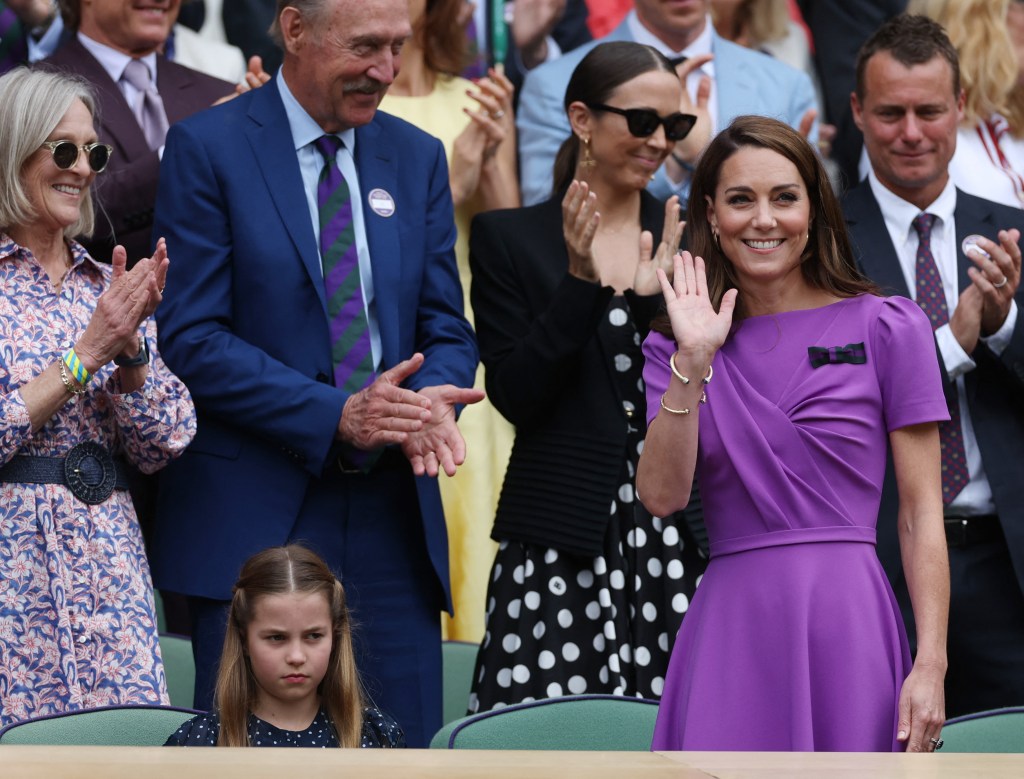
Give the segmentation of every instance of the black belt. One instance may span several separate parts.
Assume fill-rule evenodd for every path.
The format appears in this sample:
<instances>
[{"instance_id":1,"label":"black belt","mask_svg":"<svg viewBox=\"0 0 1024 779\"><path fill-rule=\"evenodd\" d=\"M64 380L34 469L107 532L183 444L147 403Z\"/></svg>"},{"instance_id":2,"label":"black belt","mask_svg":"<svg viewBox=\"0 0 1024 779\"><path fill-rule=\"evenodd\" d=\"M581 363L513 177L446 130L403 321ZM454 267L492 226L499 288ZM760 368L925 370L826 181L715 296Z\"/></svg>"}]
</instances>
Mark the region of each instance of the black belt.
<instances>
[{"instance_id":1,"label":"black belt","mask_svg":"<svg viewBox=\"0 0 1024 779\"><path fill-rule=\"evenodd\" d=\"M16 456L0 469L0 483L62 484L68 487L74 495L87 504L99 504L106 500L115 489L128 489L129 484L127 468L123 461L115 460L107 450L92 442L82 442L74 447L63 457Z\"/></svg>"},{"instance_id":2,"label":"black belt","mask_svg":"<svg viewBox=\"0 0 1024 779\"><path fill-rule=\"evenodd\" d=\"M963 547L974 544L995 541L1002 538L1002 529L997 515L989 514L965 517L947 517L944 521L947 543L948 547Z\"/></svg>"}]
</instances>

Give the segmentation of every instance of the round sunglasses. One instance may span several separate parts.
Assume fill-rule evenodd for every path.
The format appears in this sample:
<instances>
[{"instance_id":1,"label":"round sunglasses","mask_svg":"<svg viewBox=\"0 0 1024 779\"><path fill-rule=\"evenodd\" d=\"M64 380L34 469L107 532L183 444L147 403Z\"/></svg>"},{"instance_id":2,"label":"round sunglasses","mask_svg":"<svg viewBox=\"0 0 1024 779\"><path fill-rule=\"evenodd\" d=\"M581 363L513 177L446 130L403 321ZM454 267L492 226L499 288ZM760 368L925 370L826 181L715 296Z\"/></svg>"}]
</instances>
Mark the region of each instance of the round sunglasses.
<instances>
[{"instance_id":1,"label":"round sunglasses","mask_svg":"<svg viewBox=\"0 0 1024 779\"><path fill-rule=\"evenodd\" d=\"M42 147L49 149L54 163L59 169L66 170L71 168L77 163L81 150L86 153L88 163L92 171L99 173L103 171L109 163L113 149L109 145L97 143L87 144L80 147L71 141L67 140L59 140L42 143Z\"/></svg>"},{"instance_id":2,"label":"round sunglasses","mask_svg":"<svg viewBox=\"0 0 1024 779\"><path fill-rule=\"evenodd\" d=\"M660 124L664 127L666 139L673 142L679 141L685 138L693 128L697 120L695 115L676 112L664 117L659 116L654 110L641 108L623 109L603 104L591 104L586 105L593 110L599 110L617 114L626 117L628 131L634 136L640 138L650 137L656 130Z\"/></svg>"}]
</instances>

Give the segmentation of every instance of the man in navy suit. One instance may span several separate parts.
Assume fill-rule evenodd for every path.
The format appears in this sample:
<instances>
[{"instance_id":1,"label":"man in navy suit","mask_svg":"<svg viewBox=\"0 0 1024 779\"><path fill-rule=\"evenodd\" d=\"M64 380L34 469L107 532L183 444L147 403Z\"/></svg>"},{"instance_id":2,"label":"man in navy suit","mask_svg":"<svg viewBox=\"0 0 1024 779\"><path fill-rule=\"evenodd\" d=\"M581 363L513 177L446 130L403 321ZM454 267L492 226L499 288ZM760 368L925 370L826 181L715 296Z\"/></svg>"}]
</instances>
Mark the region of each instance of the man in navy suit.
<instances>
[{"instance_id":1,"label":"man in navy suit","mask_svg":"<svg viewBox=\"0 0 1024 779\"><path fill-rule=\"evenodd\" d=\"M191 389L201 432L162 482L153 567L158 587L190 596L198 670L197 705L208 706L232 585L245 558L267 546L302 540L323 556L341 578L354 616L357 658L370 699L400 721L410 746L424 746L441 723L439 610L450 606L446 530L435 476L440 468L452 475L466 453L455 420L457 406L483 398L471 387L479 353L465 317L453 248L455 232L445 156L439 141L376 108L398 70L399 51L411 33L406 0L280 0L275 29L285 53L281 70L269 84L170 128L163 159L154 233L166 236L172 267L158 318L164 359ZM376 379L363 390L347 392L336 386L320 252L317 180L326 163L315 143L328 134L344 143L334 158L350 190L361 289Z\"/></svg>"},{"instance_id":2,"label":"man in navy suit","mask_svg":"<svg viewBox=\"0 0 1024 779\"><path fill-rule=\"evenodd\" d=\"M689 58L678 68L685 88L681 111L698 115L698 123L659 170L648 189L658 197L679 194L684 205L688 197L691 171L702 150L716 132L722 130L739 114L759 114L778 118L817 140L815 95L809 76L771 57L724 40L714 31L710 16L710 0L674 4L663 0L636 0L635 7L612 32L599 41L577 47L567 54L528 72L520 94L517 121L523 203L530 206L551 196L553 163L559 148L571 132L564 105L564 95L572 73L586 54L600 42L623 40L650 45L671 59Z\"/></svg>"},{"instance_id":3,"label":"man in navy suit","mask_svg":"<svg viewBox=\"0 0 1024 779\"><path fill-rule=\"evenodd\" d=\"M954 151L964 102L956 51L939 25L924 17L900 15L883 25L865 44L858 57L856 90L851 98L854 119L863 133L871 168L868 178L846 196L844 207L860 266L886 293L918 298L919 277L935 264L949 322L936 328L936 340L951 416L959 418L963 447L943 432L944 504L951 577L945 712L950 715L1024 703L1024 324L1020 316L1020 236L1024 228L1023 211L970 196L956 188L946 169ZM877 548L900 600L909 632L914 624L896 540L899 502L891 467L882 494ZM989 257L962 248L970 234ZM961 480L946 478L959 469Z\"/></svg>"}]
</instances>

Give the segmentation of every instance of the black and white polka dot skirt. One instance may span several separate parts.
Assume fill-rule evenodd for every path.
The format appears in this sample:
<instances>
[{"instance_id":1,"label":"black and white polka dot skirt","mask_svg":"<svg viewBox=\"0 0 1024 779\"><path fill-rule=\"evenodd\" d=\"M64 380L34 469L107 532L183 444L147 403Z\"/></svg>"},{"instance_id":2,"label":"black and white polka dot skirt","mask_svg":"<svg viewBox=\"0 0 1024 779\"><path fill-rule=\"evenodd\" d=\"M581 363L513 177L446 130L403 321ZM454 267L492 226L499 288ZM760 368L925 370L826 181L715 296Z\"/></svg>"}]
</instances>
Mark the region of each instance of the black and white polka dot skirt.
<instances>
[{"instance_id":1,"label":"black and white polka dot skirt","mask_svg":"<svg viewBox=\"0 0 1024 779\"><path fill-rule=\"evenodd\" d=\"M587 558L533 545L507 541L500 543L488 587L485 635L478 656L468 710L473 713L521 702L564 695L601 693L660 699L673 641L705 563L694 543L684 542L682 519L652 517L635 498L633 484L643 431L631 428L616 502L612 505L601 556ZM615 354L624 403L629 405L643 389L640 358Z\"/></svg>"}]
</instances>

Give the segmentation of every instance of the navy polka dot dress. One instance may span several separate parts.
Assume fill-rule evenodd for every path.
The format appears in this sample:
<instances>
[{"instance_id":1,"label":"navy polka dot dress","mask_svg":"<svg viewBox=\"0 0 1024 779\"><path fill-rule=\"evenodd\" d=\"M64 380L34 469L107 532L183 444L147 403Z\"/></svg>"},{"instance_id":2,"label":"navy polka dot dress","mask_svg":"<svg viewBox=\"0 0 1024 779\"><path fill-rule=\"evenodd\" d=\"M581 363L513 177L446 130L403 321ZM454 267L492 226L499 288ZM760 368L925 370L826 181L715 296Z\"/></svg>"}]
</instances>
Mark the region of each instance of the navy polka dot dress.
<instances>
[{"instance_id":1,"label":"navy polka dot dress","mask_svg":"<svg viewBox=\"0 0 1024 779\"><path fill-rule=\"evenodd\" d=\"M616 499L612 503L601 556L586 558L545 547L509 541L500 542L488 588L485 635L477 661L469 709L470 713L561 695L602 693L660 699L672 644L705 563L696 546L685 542L673 520L652 517L635 498L634 481L645 432L641 340L624 298L614 297L600 326L604 343L615 345L609 352L609 371L614 374L629 426Z\"/></svg>"},{"instance_id":2,"label":"navy polka dot dress","mask_svg":"<svg viewBox=\"0 0 1024 779\"><path fill-rule=\"evenodd\" d=\"M291 731L280 729L251 714L248 723L248 734L251 746L327 748L340 746L325 710L320 709L309 727L302 731ZM374 708L364 708L361 748L392 748L405 747L405 735L394 719ZM164 746L216 746L220 728L219 717L216 711L196 716L184 724L168 738Z\"/></svg>"}]
</instances>

